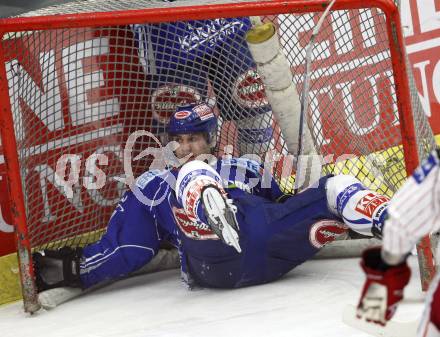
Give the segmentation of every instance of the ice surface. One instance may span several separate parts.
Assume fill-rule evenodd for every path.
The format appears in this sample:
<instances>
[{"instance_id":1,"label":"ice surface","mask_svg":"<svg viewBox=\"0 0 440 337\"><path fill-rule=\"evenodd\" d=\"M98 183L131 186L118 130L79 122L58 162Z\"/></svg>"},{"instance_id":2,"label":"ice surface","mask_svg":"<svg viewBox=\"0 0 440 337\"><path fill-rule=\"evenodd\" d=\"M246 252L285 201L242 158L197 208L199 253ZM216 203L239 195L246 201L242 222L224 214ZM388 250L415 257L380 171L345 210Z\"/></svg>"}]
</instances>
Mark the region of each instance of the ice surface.
<instances>
[{"instance_id":1,"label":"ice surface","mask_svg":"<svg viewBox=\"0 0 440 337\"><path fill-rule=\"evenodd\" d=\"M339 259L335 260L312 260L295 269L279 281L264 285L234 290L207 290L189 291L181 284L179 270L174 270L139 276L121 281L66 303L50 311L41 310L32 317L22 311L22 303L18 302L0 307L0 337L150 337L238 337L242 336L263 337L275 336L306 337L324 336L329 337L365 337L369 335L346 326L341 320L342 312L346 304L356 304L363 281L363 275L358 265L359 259ZM400 307L396 316L400 321L412 321L420 317L424 305L416 258L410 258L413 274L411 282L406 291L406 301Z\"/></svg>"}]
</instances>

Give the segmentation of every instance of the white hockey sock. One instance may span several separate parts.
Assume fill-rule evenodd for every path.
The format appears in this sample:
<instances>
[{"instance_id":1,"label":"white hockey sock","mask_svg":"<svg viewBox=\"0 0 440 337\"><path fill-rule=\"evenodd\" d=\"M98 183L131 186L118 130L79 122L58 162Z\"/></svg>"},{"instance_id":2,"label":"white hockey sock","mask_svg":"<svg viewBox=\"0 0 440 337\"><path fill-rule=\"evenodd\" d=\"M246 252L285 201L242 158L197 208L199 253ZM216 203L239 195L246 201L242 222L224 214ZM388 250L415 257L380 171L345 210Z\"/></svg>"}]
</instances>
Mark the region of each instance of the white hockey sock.
<instances>
[{"instance_id":1,"label":"white hockey sock","mask_svg":"<svg viewBox=\"0 0 440 337\"><path fill-rule=\"evenodd\" d=\"M355 231L361 234L370 236L375 235L380 235L385 218L389 198L376 192L366 189L359 180L352 176L346 175L337 175L328 179L326 186L326 190L328 202L328 206L332 213L341 217L346 225Z\"/></svg>"},{"instance_id":2,"label":"white hockey sock","mask_svg":"<svg viewBox=\"0 0 440 337\"><path fill-rule=\"evenodd\" d=\"M209 165L206 163L198 160L194 160L182 166L177 177L176 188L176 195L179 202L185 211L189 219L193 221L202 221L203 217L200 201L202 188L208 185L215 185L222 191L224 191L220 175Z\"/></svg>"}]
</instances>

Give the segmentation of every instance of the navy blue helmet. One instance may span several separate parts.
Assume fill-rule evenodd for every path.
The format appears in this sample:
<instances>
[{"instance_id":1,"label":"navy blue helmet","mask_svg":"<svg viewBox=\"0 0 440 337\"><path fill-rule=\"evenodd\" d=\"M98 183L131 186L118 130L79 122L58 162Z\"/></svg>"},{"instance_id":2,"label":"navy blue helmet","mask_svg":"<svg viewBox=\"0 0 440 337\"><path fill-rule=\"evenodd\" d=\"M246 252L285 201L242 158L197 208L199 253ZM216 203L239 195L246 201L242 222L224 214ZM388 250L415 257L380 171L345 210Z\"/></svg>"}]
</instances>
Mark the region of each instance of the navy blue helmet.
<instances>
[{"instance_id":1,"label":"navy blue helmet","mask_svg":"<svg viewBox=\"0 0 440 337\"><path fill-rule=\"evenodd\" d=\"M208 136L207 141L211 146L215 146L217 131L217 119L211 107L205 103L198 104L191 104L177 107L176 111L171 116L166 128L166 131L169 136L180 134L204 133Z\"/></svg>"}]
</instances>

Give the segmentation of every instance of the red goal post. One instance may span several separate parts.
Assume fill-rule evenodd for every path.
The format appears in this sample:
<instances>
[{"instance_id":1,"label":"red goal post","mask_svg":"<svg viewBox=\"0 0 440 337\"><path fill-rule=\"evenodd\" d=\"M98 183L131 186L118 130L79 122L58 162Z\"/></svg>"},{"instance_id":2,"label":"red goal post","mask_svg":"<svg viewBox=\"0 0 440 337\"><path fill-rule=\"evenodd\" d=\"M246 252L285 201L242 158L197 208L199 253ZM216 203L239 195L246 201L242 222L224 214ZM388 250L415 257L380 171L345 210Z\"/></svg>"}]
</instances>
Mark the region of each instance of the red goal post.
<instances>
[{"instance_id":1,"label":"red goal post","mask_svg":"<svg viewBox=\"0 0 440 337\"><path fill-rule=\"evenodd\" d=\"M160 96L159 89L152 94L151 87L154 77L146 73L129 27L134 24L156 24L221 18L260 17L263 22L272 21L278 29L279 42L292 70L294 83L300 95L305 61L301 49L306 47L312 29L329 1L243 1L233 1L191 1L163 3L150 1L116 2L103 1L75 2L42 10L20 17L0 20L0 31L3 38L0 47L0 124L3 150L6 160L9 190L14 224L16 230L25 310L31 313L39 309L31 258L31 250L37 247L57 247L67 244L77 246L93 241L110 216L114 204L123 189L115 180L105 186L101 194L91 192L83 185L74 185L73 197L67 198L57 186L55 172L60 156L79 152L79 178L84 179L84 166L80 161L103 153L110 157L105 174L115 176L123 172L119 152L127 137L139 124L151 129L156 116L161 116L169 105L170 93ZM392 0L337 0L318 38L313 61L307 120L318 153L324 157L350 155L343 160L326 161L321 173L352 173L369 187L391 196L404 180L403 168L410 174L433 145L432 135L409 77L398 9ZM268 107L261 81L254 72L235 75L242 80L233 87L239 92L232 95L240 104L263 109L258 124L242 132L253 117L236 115L234 110L222 117L219 147L233 143L235 156L248 153L262 156L273 153L284 159L272 171L286 190L291 189L293 168L283 171L289 158L282 131ZM418 247L424 289L428 285L435 270L429 238L424 238ZM197 99L212 102L214 109L219 99L212 88ZM262 130L271 130L267 140L253 136L252 132ZM172 96L174 103L186 94L195 94L191 89ZM221 52L234 59L236 52L225 49ZM185 73L192 77L198 69L195 65ZM138 165L138 171L146 166Z\"/></svg>"}]
</instances>

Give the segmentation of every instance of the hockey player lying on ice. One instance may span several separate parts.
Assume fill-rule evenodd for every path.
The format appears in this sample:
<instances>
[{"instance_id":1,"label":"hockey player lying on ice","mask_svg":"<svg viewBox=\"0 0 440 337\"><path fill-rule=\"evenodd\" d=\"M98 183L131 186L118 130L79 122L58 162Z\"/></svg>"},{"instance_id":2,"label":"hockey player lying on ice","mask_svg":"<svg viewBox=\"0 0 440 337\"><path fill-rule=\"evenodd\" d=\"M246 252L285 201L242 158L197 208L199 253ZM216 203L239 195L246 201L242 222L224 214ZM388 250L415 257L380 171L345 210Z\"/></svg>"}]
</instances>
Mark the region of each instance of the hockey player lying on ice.
<instances>
[{"instance_id":1,"label":"hockey player lying on ice","mask_svg":"<svg viewBox=\"0 0 440 337\"><path fill-rule=\"evenodd\" d=\"M190 287L194 285L219 288L235 288L271 282L278 279L297 266L313 257L322 246L323 240L318 237L322 230L335 236L348 228L364 235L380 235L389 199L365 188L356 178L346 175L326 176L319 179L319 185L292 196L284 195L273 178L262 179L259 164L250 160L239 158L220 160L210 164L194 159L199 155L209 153L216 142L217 119L210 108L205 104L180 107L170 120L166 129L170 138L181 144L175 153L178 158L188 157L192 159L179 168L146 172L137 179L135 184L121 199L109 221L107 230L100 240L81 249L64 248L59 251L43 251L34 255L39 290L62 286L88 288L103 281L119 278L136 270L148 263L157 252L162 241L167 241L176 246L180 253L182 277ZM48 261L58 259L59 279L47 279ZM371 208L361 207L367 202Z\"/></svg>"},{"instance_id":2,"label":"hockey player lying on ice","mask_svg":"<svg viewBox=\"0 0 440 337\"><path fill-rule=\"evenodd\" d=\"M437 149L430 154L415 171L393 198L388 209L388 215L383 232L383 248L375 248L366 250L363 254L361 265L365 272L367 277L357 309L357 316L382 325L392 318L396 310L398 302L403 298L403 288L408 284L410 277L410 270L407 264L406 260L416 243L424 236L440 230L440 169L439 150ZM418 331L418 336L429 337L440 337L440 275L438 272L430 286L426 300L424 313Z\"/></svg>"}]
</instances>

